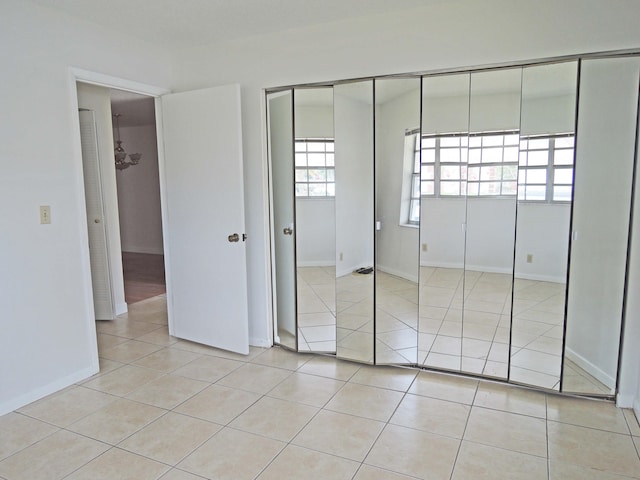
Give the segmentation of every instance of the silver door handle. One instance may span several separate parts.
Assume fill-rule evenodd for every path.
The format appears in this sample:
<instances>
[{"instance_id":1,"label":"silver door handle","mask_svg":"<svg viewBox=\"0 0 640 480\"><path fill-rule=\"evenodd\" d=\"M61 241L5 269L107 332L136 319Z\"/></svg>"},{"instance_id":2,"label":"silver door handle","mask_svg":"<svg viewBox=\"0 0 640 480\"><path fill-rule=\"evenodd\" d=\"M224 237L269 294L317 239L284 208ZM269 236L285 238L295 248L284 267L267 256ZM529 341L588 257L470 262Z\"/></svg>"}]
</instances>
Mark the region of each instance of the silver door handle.
<instances>
[{"instance_id":1,"label":"silver door handle","mask_svg":"<svg viewBox=\"0 0 640 480\"><path fill-rule=\"evenodd\" d=\"M293 229L289 227L285 227L283 230L283 234L286 235L292 235L293 231Z\"/></svg>"},{"instance_id":2,"label":"silver door handle","mask_svg":"<svg viewBox=\"0 0 640 480\"><path fill-rule=\"evenodd\" d=\"M228 236L228 241L232 243L237 242L238 242L240 238L238 234L236 233L234 233Z\"/></svg>"}]
</instances>

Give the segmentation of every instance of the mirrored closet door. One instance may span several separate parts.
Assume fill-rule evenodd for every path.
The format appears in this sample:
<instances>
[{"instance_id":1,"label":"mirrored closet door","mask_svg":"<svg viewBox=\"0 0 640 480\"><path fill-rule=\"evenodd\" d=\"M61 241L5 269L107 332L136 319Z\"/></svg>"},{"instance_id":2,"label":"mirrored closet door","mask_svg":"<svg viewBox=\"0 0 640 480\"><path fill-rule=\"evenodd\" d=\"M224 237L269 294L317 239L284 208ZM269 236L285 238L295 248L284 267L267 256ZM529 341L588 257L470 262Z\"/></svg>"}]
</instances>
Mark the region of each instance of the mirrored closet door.
<instances>
[{"instance_id":1,"label":"mirrored closet door","mask_svg":"<svg viewBox=\"0 0 640 480\"><path fill-rule=\"evenodd\" d=\"M636 157L640 57L610 55L447 73L399 76L339 82L332 85L283 88L266 94L271 195L274 343L296 350L335 354L338 358L370 364L407 365L479 376L550 390L607 397L615 395L626 290L630 220Z\"/></svg>"}]
</instances>

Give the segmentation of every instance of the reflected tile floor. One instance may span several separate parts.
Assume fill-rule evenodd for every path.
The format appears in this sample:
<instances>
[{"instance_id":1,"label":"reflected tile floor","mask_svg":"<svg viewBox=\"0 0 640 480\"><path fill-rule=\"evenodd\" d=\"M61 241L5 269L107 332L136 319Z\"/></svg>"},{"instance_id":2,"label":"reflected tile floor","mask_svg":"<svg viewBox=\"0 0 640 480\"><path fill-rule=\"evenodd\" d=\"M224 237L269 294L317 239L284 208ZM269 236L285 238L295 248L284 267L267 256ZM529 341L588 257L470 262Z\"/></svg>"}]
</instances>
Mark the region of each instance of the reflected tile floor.
<instances>
[{"instance_id":1,"label":"reflected tile floor","mask_svg":"<svg viewBox=\"0 0 640 480\"><path fill-rule=\"evenodd\" d=\"M163 295L134 305L127 316L97 325L102 370L97 375L0 418L0 480L154 479L171 480L223 479L236 480L306 479L356 480L447 479L544 479L551 480L640 478L640 427L632 411L617 409L612 403L559 396L493 382L397 367L371 367L316 354L294 353L278 348L252 348L247 357L176 339L167 334Z\"/></svg>"},{"instance_id":2,"label":"reflected tile floor","mask_svg":"<svg viewBox=\"0 0 640 480\"><path fill-rule=\"evenodd\" d=\"M418 362L423 365L446 370L459 371L499 378L507 378L509 355L511 355L510 381L558 390L562 357L562 344L565 285L560 283L515 279L513 296L513 320L511 324L511 275L472 271L450 268L421 267L420 316L418 351ZM565 365L565 391L611 394L610 389L568 359ZM508 346L511 325L511 352Z\"/></svg>"}]
</instances>

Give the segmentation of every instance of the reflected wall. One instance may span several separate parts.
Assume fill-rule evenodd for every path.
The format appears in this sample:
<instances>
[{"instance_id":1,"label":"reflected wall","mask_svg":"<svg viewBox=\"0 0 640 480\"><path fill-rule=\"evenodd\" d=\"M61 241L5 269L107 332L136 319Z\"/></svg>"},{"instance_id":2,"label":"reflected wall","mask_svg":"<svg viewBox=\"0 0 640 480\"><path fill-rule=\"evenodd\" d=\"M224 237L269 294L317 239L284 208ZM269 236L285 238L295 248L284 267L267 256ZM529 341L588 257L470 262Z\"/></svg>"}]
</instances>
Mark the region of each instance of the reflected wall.
<instances>
[{"instance_id":1,"label":"reflected wall","mask_svg":"<svg viewBox=\"0 0 640 480\"><path fill-rule=\"evenodd\" d=\"M376 364L417 364L419 240L419 211L412 211L412 202L419 201L419 157L416 163L415 146L420 119L420 78L375 79L375 177L376 263L375 302Z\"/></svg>"},{"instance_id":2,"label":"reflected wall","mask_svg":"<svg viewBox=\"0 0 640 480\"><path fill-rule=\"evenodd\" d=\"M335 171L336 239L336 354L340 358L374 363L374 283L376 278L374 252L374 164L373 149L374 145L373 80L340 84L334 86Z\"/></svg>"}]
</instances>

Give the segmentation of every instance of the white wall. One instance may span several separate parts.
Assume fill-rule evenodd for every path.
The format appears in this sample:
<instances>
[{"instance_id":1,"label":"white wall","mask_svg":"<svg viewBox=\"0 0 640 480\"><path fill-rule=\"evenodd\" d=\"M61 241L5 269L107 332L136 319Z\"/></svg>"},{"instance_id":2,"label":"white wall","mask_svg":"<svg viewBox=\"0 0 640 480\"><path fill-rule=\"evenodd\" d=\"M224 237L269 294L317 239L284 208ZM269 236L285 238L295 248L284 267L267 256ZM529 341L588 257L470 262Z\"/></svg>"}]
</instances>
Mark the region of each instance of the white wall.
<instances>
[{"instance_id":1,"label":"white wall","mask_svg":"<svg viewBox=\"0 0 640 480\"><path fill-rule=\"evenodd\" d=\"M374 239L373 230L374 218L373 103L373 81L337 85L334 89L335 162L336 166L336 223L335 227L336 241L336 276L340 277L360 268L370 267L374 265Z\"/></svg>"},{"instance_id":2,"label":"white wall","mask_svg":"<svg viewBox=\"0 0 640 480\"><path fill-rule=\"evenodd\" d=\"M420 79L403 80L397 79L376 81L376 180L376 221L380 223L381 227L376 236L376 267L391 274L414 281L418 281L419 263L419 228L407 225L407 218L401 218L402 213L408 215L408 199L403 199L403 182L407 176L406 167L413 171L413 153L409 165L405 165L405 132L420 126ZM386 90L394 88L394 84L410 88L408 92L379 104L378 95L382 96ZM407 180L411 179L409 172Z\"/></svg>"},{"instance_id":3,"label":"white wall","mask_svg":"<svg viewBox=\"0 0 640 480\"><path fill-rule=\"evenodd\" d=\"M116 174L113 160L114 156L111 122L111 110L109 90L103 87L81 83L78 83L78 107L95 111L95 116L101 179L103 187L102 191L103 205L105 216L104 220L107 236L107 246L109 257L112 295L115 303L114 308L116 315L127 312L127 306L125 301L123 271L121 254L119 221L116 186Z\"/></svg>"},{"instance_id":4,"label":"white wall","mask_svg":"<svg viewBox=\"0 0 640 480\"><path fill-rule=\"evenodd\" d=\"M120 227L122 246L123 251L140 253L163 254L163 249L159 177L156 128L155 124L127 127L120 127L121 140L127 153L141 153L142 157L138 165L116 172L118 204L120 211Z\"/></svg>"},{"instance_id":5,"label":"white wall","mask_svg":"<svg viewBox=\"0 0 640 480\"><path fill-rule=\"evenodd\" d=\"M71 66L161 86L169 85L170 57L152 45L79 21L24 1L4 0L0 4L0 42L3 46L0 97L3 113L0 123L0 216L2 223L0 238L0 327L0 414L4 413L86 377L98 369L84 201L76 91L69 70ZM39 205L50 205L52 224L39 225Z\"/></svg>"}]
</instances>

